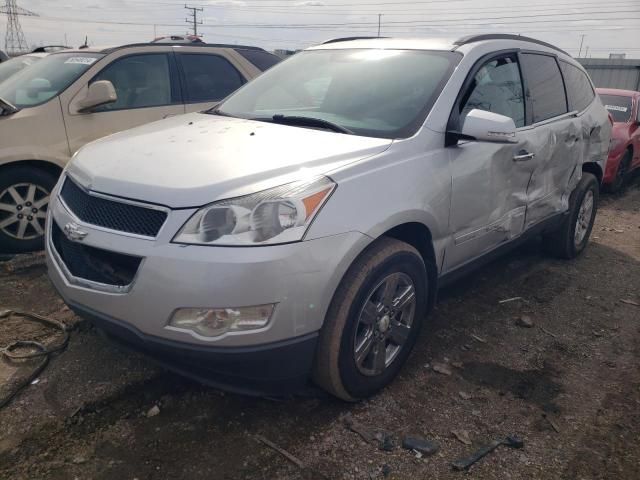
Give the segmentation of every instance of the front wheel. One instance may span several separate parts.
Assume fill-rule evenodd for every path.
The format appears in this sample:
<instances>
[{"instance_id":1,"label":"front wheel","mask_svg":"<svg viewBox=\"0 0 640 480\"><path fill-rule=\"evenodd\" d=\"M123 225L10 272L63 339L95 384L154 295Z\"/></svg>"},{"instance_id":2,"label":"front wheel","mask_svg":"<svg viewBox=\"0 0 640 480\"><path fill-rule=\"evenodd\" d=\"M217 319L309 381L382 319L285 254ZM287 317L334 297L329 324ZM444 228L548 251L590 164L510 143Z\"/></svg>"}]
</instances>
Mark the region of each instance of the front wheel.
<instances>
[{"instance_id":1,"label":"front wheel","mask_svg":"<svg viewBox=\"0 0 640 480\"><path fill-rule=\"evenodd\" d=\"M353 401L370 396L391 382L406 360L413 347L426 311L428 283L426 269L422 257L415 248L401 241L389 238L381 238L366 250L353 264L343 279L334 296L321 332L314 370L314 380L326 390L344 400Z\"/></svg>"},{"instance_id":2,"label":"front wheel","mask_svg":"<svg viewBox=\"0 0 640 480\"><path fill-rule=\"evenodd\" d=\"M0 253L19 253L43 249L43 244L45 220L50 194L57 180L55 176L46 171L21 164L4 168L0 173Z\"/></svg>"},{"instance_id":3,"label":"front wheel","mask_svg":"<svg viewBox=\"0 0 640 480\"><path fill-rule=\"evenodd\" d=\"M586 248L593 226L597 210L599 195L599 187L596 177L589 173L584 172L580 181L570 196L568 214L558 229L543 236L543 245L549 253L560 258L571 259L576 257Z\"/></svg>"}]
</instances>

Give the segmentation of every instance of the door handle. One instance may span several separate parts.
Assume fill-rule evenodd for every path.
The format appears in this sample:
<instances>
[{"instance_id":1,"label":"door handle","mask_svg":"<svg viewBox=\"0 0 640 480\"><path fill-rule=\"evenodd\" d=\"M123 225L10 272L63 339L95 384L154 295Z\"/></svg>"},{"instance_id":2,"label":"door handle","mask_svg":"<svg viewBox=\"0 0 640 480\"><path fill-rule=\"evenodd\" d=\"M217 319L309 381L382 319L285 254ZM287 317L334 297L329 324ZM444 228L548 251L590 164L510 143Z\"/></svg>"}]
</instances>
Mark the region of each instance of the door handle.
<instances>
[{"instance_id":1,"label":"door handle","mask_svg":"<svg viewBox=\"0 0 640 480\"><path fill-rule=\"evenodd\" d=\"M518 154L513 157L513 161L517 162L526 161L534 158L535 157L535 153L530 153L523 150L521 150Z\"/></svg>"}]
</instances>

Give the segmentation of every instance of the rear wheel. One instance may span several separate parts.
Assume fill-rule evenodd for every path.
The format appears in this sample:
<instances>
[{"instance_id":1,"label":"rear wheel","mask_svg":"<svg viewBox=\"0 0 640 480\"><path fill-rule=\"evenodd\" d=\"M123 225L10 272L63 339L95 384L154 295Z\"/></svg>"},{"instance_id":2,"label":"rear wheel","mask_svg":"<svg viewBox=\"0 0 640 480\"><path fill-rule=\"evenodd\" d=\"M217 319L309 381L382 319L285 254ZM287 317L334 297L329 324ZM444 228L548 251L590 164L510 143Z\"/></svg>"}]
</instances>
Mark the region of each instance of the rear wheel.
<instances>
[{"instance_id":1,"label":"rear wheel","mask_svg":"<svg viewBox=\"0 0 640 480\"><path fill-rule=\"evenodd\" d=\"M43 244L45 221L49 200L49 196L57 180L55 176L43 170L27 166L19 165L3 169L0 175L0 252L19 253L43 249Z\"/></svg>"},{"instance_id":2,"label":"rear wheel","mask_svg":"<svg viewBox=\"0 0 640 480\"><path fill-rule=\"evenodd\" d=\"M391 382L406 360L414 345L426 311L427 297L427 273L422 257L413 247L401 241L389 238L382 238L377 241L355 261L343 279L334 296L321 332L314 372L314 380L326 390L344 400L353 401L370 396Z\"/></svg>"},{"instance_id":3,"label":"rear wheel","mask_svg":"<svg viewBox=\"0 0 640 480\"><path fill-rule=\"evenodd\" d=\"M622 158L619 163L615 178L609 186L608 184L607 190L612 193L616 193L623 189L628 179L632 158L632 150L627 150Z\"/></svg>"},{"instance_id":4,"label":"rear wheel","mask_svg":"<svg viewBox=\"0 0 640 480\"><path fill-rule=\"evenodd\" d=\"M589 173L583 172L582 178L570 196L569 205L569 212L558 229L543 236L543 245L548 252L560 258L571 259L579 255L586 248L593 226L596 214L599 196L599 187L596 177Z\"/></svg>"}]
</instances>

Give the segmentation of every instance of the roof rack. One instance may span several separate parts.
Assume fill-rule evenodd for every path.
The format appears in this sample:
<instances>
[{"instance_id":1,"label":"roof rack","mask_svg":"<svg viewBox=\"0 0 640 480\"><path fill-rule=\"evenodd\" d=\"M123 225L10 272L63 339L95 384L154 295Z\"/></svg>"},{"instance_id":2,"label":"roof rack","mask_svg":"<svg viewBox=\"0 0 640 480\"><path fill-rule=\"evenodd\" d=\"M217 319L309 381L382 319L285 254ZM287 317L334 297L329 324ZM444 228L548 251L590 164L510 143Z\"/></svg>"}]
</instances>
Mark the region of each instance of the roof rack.
<instances>
[{"instance_id":1,"label":"roof rack","mask_svg":"<svg viewBox=\"0 0 640 480\"><path fill-rule=\"evenodd\" d=\"M253 46L230 44L221 44L199 43L201 42L187 44L175 42L175 44L169 43L148 43L137 43L129 44L108 48L103 50L102 53L110 53L124 48L137 47L158 47L177 46L184 47L184 46L200 48L208 47L223 48L264 51L264 49L259 47Z\"/></svg>"},{"instance_id":2,"label":"roof rack","mask_svg":"<svg viewBox=\"0 0 640 480\"><path fill-rule=\"evenodd\" d=\"M461 46L470 43L488 40L516 40L534 43L550 48L570 56L569 53L549 43L536 39L530 37L512 34L480 34L478 35L469 35L456 40L453 44L457 46Z\"/></svg>"},{"instance_id":3,"label":"roof rack","mask_svg":"<svg viewBox=\"0 0 640 480\"><path fill-rule=\"evenodd\" d=\"M326 41L322 43L322 45L341 42L357 40L366 40L371 39L386 38L388 37L368 36L354 36L352 37L344 37L332 39Z\"/></svg>"}]
</instances>

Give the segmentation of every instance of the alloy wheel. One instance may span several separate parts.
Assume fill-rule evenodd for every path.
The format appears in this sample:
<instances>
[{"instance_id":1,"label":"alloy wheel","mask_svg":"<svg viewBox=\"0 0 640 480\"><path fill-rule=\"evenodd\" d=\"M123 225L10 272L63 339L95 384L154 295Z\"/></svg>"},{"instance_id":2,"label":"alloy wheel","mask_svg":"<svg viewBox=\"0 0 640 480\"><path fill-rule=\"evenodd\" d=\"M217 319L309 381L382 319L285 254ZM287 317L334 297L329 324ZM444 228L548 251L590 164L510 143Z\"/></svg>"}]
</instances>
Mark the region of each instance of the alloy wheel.
<instances>
[{"instance_id":1,"label":"alloy wheel","mask_svg":"<svg viewBox=\"0 0 640 480\"><path fill-rule=\"evenodd\" d=\"M363 374L369 376L379 375L395 360L407 341L414 321L416 302L415 286L410 277L403 273L397 272L387 276L375 286L367 298L359 314L354 343L354 360L359 371Z\"/></svg>"},{"instance_id":2,"label":"alloy wheel","mask_svg":"<svg viewBox=\"0 0 640 480\"><path fill-rule=\"evenodd\" d=\"M594 195L592 190L588 190L584 196L577 217L574 236L574 244L577 246L581 245L586 236L591 223L594 206Z\"/></svg>"},{"instance_id":3,"label":"alloy wheel","mask_svg":"<svg viewBox=\"0 0 640 480\"><path fill-rule=\"evenodd\" d=\"M0 193L0 231L10 237L20 240L30 240L43 236L50 193L40 185L29 183L18 183L10 186Z\"/></svg>"}]
</instances>

